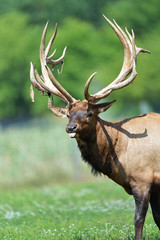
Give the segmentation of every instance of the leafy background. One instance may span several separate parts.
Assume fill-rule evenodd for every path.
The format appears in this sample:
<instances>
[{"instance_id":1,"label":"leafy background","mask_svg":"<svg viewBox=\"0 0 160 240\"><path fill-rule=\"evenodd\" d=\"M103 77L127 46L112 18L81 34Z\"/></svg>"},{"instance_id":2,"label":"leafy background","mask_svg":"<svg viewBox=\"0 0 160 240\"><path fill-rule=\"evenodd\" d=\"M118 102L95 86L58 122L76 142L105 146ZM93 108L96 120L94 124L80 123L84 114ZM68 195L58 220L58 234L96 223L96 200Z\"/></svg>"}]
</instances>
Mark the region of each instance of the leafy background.
<instances>
[{"instance_id":1,"label":"leafy background","mask_svg":"<svg viewBox=\"0 0 160 240\"><path fill-rule=\"evenodd\" d=\"M160 18L159 14L160 4L159 0L137 1L139 0L99 0L83 0L79 1L73 0L38 0L34 1L28 0L8 0L4 1L0 0L0 30L1 34L0 43L0 77L1 81L0 94L0 119L7 119L48 114L47 99L41 96L37 92L35 104L32 104L29 97L29 62L32 61L39 67L39 46L42 30L47 20L50 20L48 35L48 40L54 29L54 24L58 21L58 35L54 47L57 48L57 57L61 54L65 45L67 49L63 74L57 77L65 88L73 95L77 98L83 99L83 93L84 85L88 77L94 72L98 72L91 89L92 91L100 89L109 83L116 77L120 70L123 58L123 53L122 48L115 34L111 29L102 16L103 12L110 19L114 18L123 29L126 26L129 30L133 28L136 35L136 42L138 46L149 49L152 54L150 55L141 54L138 58L138 65L137 67L138 75L134 83L123 90L113 93L111 97L119 100L112 112L114 116L135 114L150 109L158 112L160 108L159 98L160 86L159 76L160 28ZM58 99L57 104L60 104Z\"/></svg>"}]
</instances>

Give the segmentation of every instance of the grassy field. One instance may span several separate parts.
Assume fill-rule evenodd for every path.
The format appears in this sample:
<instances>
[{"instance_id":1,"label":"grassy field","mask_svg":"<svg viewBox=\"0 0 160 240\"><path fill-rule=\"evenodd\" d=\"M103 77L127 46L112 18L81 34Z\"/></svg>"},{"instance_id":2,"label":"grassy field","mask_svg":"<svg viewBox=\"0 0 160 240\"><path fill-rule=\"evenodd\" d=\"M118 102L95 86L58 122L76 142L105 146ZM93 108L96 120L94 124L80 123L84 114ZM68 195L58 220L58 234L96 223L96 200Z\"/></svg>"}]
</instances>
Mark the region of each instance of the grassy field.
<instances>
[{"instance_id":1,"label":"grassy field","mask_svg":"<svg viewBox=\"0 0 160 240\"><path fill-rule=\"evenodd\" d=\"M133 223L134 211L134 203L131 197L126 194L119 186L107 180L105 183L98 183L78 184L70 186L56 186L22 190L16 190L1 191L0 204L0 239L15 240L43 240L58 239L67 240L104 240L133 239L134 233ZM149 212L146 220L143 239L153 240L151 239L160 239L160 235L152 219L151 212Z\"/></svg>"}]
</instances>

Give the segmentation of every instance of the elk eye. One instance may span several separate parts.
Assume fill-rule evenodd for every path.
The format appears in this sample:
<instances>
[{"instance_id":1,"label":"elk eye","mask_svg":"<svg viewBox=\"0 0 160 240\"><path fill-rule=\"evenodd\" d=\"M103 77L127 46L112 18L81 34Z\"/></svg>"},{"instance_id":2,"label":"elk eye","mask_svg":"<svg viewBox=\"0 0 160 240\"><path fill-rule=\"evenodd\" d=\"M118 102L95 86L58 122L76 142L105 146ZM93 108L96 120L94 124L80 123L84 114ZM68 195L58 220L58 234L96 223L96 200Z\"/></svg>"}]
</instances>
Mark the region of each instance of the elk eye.
<instances>
[{"instance_id":1,"label":"elk eye","mask_svg":"<svg viewBox=\"0 0 160 240\"><path fill-rule=\"evenodd\" d=\"M67 114L67 118L69 118L69 114Z\"/></svg>"},{"instance_id":2,"label":"elk eye","mask_svg":"<svg viewBox=\"0 0 160 240\"><path fill-rule=\"evenodd\" d=\"M93 114L92 112L89 112L87 116L85 117L87 118L91 118Z\"/></svg>"}]
</instances>

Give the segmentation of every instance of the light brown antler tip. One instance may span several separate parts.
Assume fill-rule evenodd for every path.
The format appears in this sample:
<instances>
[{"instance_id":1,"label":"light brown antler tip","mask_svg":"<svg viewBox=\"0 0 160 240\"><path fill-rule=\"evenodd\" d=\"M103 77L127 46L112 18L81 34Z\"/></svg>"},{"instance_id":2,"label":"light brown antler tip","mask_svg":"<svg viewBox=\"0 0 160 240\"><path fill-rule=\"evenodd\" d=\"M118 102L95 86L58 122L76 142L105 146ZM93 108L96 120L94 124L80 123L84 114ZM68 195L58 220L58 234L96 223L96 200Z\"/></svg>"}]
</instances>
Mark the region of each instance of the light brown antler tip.
<instances>
[{"instance_id":1,"label":"light brown antler tip","mask_svg":"<svg viewBox=\"0 0 160 240\"><path fill-rule=\"evenodd\" d=\"M55 26L55 32L57 32L58 27L58 23L56 23Z\"/></svg>"},{"instance_id":2,"label":"light brown antler tip","mask_svg":"<svg viewBox=\"0 0 160 240\"><path fill-rule=\"evenodd\" d=\"M111 22L103 13L103 16L108 23L110 24Z\"/></svg>"},{"instance_id":3,"label":"light brown antler tip","mask_svg":"<svg viewBox=\"0 0 160 240\"><path fill-rule=\"evenodd\" d=\"M136 50L137 56L140 52L145 53L151 54L152 53L148 50L142 48L138 48L137 46Z\"/></svg>"},{"instance_id":4,"label":"light brown antler tip","mask_svg":"<svg viewBox=\"0 0 160 240\"><path fill-rule=\"evenodd\" d=\"M88 89L89 91L89 86L93 78L97 73L98 72L94 72L88 79L85 85L84 91L84 95L86 100L90 101L91 98L92 100L92 96L89 94Z\"/></svg>"},{"instance_id":5,"label":"light brown antler tip","mask_svg":"<svg viewBox=\"0 0 160 240\"><path fill-rule=\"evenodd\" d=\"M135 34L133 29L131 29L133 39L134 37L135 39Z\"/></svg>"},{"instance_id":6,"label":"light brown antler tip","mask_svg":"<svg viewBox=\"0 0 160 240\"><path fill-rule=\"evenodd\" d=\"M142 52L150 54L152 53L150 51L145 49L141 49L141 53Z\"/></svg>"},{"instance_id":7,"label":"light brown antler tip","mask_svg":"<svg viewBox=\"0 0 160 240\"><path fill-rule=\"evenodd\" d=\"M30 80L33 85L34 85L35 81L36 81L34 75L34 69L33 64L34 63L30 62Z\"/></svg>"},{"instance_id":8,"label":"light brown antler tip","mask_svg":"<svg viewBox=\"0 0 160 240\"><path fill-rule=\"evenodd\" d=\"M90 79L88 79L86 84L90 84L90 83L93 78L97 73L98 72L94 72L89 78Z\"/></svg>"},{"instance_id":9,"label":"light brown antler tip","mask_svg":"<svg viewBox=\"0 0 160 240\"><path fill-rule=\"evenodd\" d=\"M63 51L62 56L66 56L65 55L67 49L67 46L66 45Z\"/></svg>"},{"instance_id":10,"label":"light brown antler tip","mask_svg":"<svg viewBox=\"0 0 160 240\"><path fill-rule=\"evenodd\" d=\"M31 83L30 89L30 93L31 101L34 102L35 102L34 99L34 92L32 84Z\"/></svg>"},{"instance_id":11,"label":"light brown antler tip","mask_svg":"<svg viewBox=\"0 0 160 240\"><path fill-rule=\"evenodd\" d=\"M49 20L48 20L45 25L44 29L46 32L49 24Z\"/></svg>"}]
</instances>

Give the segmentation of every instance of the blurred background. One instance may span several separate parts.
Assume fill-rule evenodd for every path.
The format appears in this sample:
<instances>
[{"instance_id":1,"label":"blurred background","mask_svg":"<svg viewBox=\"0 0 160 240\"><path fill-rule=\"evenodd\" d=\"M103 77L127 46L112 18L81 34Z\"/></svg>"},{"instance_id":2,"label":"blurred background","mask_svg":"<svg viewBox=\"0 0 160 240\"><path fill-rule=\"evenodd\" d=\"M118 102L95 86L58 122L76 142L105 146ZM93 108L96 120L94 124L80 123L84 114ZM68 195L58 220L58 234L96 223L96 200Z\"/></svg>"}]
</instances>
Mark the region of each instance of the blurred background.
<instances>
[{"instance_id":1,"label":"blurred background","mask_svg":"<svg viewBox=\"0 0 160 240\"><path fill-rule=\"evenodd\" d=\"M64 130L68 120L59 119L50 112L47 107L47 97L41 95L35 90L35 103L31 102L29 94L30 82L29 75L30 61L35 63L40 73L39 54L40 39L46 20L50 21L47 37L48 41L54 30L55 23L58 23L58 33L54 46L57 50L55 58L60 56L65 46L67 46L64 68L62 75L56 74L57 80L77 99L84 99L83 91L86 80L94 71L98 72L90 88L91 93L99 90L111 82L119 73L123 60L123 49L119 40L101 14L105 14L109 19L115 19L122 28L127 27L130 31L133 27L136 37L136 46L151 50L151 55L145 54L139 54L137 69L138 75L134 83L124 89L112 93L108 100L117 99L116 103L103 117L110 120L116 120L151 111L160 112L160 79L159 75L160 43L160 0L154 0L83 0L79 1L75 0L6 0L0 0L0 120L0 188L39 186L46 184L87 181L104 179L104 177L95 179L91 174L88 166L82 162L75 140L70 139ZM63 103L55 99L56 106Z\"/></svg>"}]
</instances>

